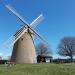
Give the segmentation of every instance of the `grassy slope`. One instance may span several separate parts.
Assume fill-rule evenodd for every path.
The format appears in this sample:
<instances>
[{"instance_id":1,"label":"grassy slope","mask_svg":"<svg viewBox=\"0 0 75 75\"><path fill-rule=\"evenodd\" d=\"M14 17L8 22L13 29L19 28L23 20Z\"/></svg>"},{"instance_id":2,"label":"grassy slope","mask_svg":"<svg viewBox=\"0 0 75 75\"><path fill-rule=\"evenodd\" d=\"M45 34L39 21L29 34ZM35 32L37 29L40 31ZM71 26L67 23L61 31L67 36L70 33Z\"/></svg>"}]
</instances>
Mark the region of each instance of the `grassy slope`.
<instances>
[{"instance_id":1,"label":"grassy slope","mask_svg":"<svg viewBox=\"0 0 75 75\"><path fill-rule=\"evenodd\" d=\"M0 65L0 75L75 75L75 64L18 64L11 67L8 67L4 65Z\"/></svg>"}]
</instances>

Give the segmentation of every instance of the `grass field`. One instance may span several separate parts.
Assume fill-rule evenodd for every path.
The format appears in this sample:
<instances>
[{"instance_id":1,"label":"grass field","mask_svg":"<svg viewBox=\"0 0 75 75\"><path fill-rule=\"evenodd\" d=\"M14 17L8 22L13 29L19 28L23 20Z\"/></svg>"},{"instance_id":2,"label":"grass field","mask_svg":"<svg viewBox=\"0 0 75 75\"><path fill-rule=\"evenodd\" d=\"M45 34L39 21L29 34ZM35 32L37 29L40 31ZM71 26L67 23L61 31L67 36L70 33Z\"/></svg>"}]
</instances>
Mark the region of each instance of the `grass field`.
<instances>
[{"instance_id":1,"label":"grass field","mask_svg":"<svg viewBox=\"0 0 75 75\"><path fill-rule=\"evenodd\" d=\"M52 64L44 63L46 64L42 63L40 64L17 64L13 66L9 67L8 67L5 65L0 65L0 75L75 75L75 64Z\"/></svg>"}]
</instances>

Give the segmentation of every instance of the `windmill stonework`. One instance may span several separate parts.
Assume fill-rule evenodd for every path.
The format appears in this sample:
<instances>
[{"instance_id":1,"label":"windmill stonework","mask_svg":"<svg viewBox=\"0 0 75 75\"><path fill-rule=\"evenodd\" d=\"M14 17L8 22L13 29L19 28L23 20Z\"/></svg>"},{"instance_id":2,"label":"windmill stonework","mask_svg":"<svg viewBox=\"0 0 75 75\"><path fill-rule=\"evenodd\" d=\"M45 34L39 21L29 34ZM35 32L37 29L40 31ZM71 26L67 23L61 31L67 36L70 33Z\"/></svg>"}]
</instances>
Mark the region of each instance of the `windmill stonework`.
<instances>
[{"instance_id":1,"label":"windmill stonework","mask_svg":"<svg viewBox=\"0 0 75 75\"><path fill-rule=\"evenodd\" d=\"M18 63L36 63L37 62L36 58L36 54L33 40L31 36L28 32L25 32L23 35L14 45L12 54L11 61Z\"/></svg>"}]
</instances>

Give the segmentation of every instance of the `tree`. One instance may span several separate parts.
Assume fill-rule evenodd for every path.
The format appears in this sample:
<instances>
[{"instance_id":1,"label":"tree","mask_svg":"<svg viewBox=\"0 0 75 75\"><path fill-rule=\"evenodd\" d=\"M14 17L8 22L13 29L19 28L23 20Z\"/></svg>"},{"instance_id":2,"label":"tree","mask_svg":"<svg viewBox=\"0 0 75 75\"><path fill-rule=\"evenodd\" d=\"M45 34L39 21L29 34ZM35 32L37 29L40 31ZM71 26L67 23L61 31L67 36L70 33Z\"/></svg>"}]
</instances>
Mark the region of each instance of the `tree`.
<instances>
[{"instance_id":1,"label":"tree","mask_svg":"<svg viewBox=\"0 0 75 75\"><path fill-rule=\"evenodd\" d=\"M51 53L51 49L44 44L43 43L39 43L36 48L37 54L37 55L41 55L42 57L42 55L46 56L50 54Z\"/></svg>"},{"instance_id":2,"label":"tree","mask_svg":"<svg viewBox=\"0 0 75 75\"><path fill-rule=\"evenodd\" d=\"M62 38L59 45L58 46L58 54L62 56L69 56L72 63L73 59L74 54L75 56L75 37L65 37L63 38Z\"/></svg>"}]
</instances>

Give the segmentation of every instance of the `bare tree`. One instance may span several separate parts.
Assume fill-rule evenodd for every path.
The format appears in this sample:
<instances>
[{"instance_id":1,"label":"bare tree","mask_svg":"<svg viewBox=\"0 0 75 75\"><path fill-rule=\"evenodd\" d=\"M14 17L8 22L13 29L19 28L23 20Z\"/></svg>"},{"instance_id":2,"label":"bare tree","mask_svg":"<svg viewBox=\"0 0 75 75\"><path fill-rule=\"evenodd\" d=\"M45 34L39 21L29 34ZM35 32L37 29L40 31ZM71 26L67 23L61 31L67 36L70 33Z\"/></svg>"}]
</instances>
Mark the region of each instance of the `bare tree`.
<instances>
[{"instance_id":1,"label":"bare tree","mask_svg":"<svg viewBox=\"0 0 75 75\"><path fill-rule=\"evenodd\" d=\"M64 56L69 56L71 60L71 63L73 61L73 57L75 54L75 37L64 37L63 40L62 38L58 47L58 54Z\"/></svg>"},{"instance_id":2,"label":"bare tree","mask_svg":"<svg viewBox=\"0 0 75 75\"><path fill-rule=\"evenodd\" d=\"M37 55L45 55L46 56L52 53L50 47L45 46L45 44L41 43L39 43L36 47Z\"/></svg>"}]
</instances>

